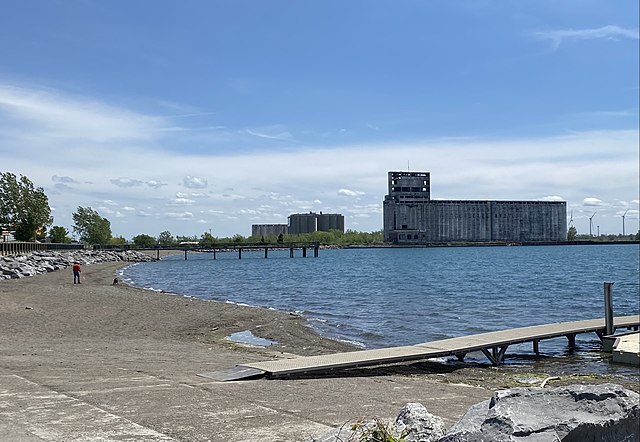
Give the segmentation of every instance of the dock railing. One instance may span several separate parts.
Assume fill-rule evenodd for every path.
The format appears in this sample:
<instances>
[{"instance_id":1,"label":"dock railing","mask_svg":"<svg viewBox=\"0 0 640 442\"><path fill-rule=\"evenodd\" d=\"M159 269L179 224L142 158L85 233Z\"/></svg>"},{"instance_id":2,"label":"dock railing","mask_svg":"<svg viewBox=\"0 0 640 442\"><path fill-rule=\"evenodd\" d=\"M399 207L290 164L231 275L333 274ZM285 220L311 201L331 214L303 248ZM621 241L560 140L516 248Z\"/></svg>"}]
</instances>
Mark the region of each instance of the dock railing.
<instances>
[{"instance_id":1,"label":"dock railing","mask_svg":"<svg viewBox=\"0 0 640 442\"><path fill-rule=\"evenodd\" d=\"M56 250L81 250L85 248L83 244L75 243L70 244L62 243L43 243L37 242L15 241L10 241L6 242L0 242L0 256L23 254L31 253L35 251Z\"/></svg>"}]
</instances>

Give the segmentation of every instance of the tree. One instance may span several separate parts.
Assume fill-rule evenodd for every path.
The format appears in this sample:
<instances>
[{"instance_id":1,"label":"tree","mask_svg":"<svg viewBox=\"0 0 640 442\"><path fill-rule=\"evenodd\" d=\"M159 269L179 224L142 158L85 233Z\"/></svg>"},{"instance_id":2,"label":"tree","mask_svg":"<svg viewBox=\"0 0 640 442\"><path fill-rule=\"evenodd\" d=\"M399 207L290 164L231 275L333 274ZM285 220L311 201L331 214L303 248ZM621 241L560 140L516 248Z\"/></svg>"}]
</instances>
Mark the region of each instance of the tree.
<instances>
[{"instance_id":1,"label":"tree","mask_svg":"<svg viewBox=\"0 0 640 442\"><path fill-rule=\"evenodd\" d=\"M49 232L49 238L52 243L68 243L72 241L69 237L69 233L67 229L61 226L53 226Z\"/></svg>"},{"instance_id":2,"label":"tree","mask_svg":"<svg viewBox=\"0 0 640 442\"><path fill-rule=\"evenodd\" d=\"M197 243L198 241L198 237L194 235L195 236L178 236L180 235L176 236L176 241L179 243L188 242L192 242Z\"/></svg>"},{"instance_id":3,"label":"tree","mask_svg":"<svg viewBox=\"0 0 640 442\"><path fill-rule=\"evenodd\" d=\"M213 237L211 233L207 232L204 232L199 241L199 244L205 246L212 246L217 242L217 238Z\"/></svg>"},{"instance_id":4,"label":"tree","mask_svg":"<svg viewBox=\"0 0 640 442\"><path fill-rule=\"evenodd\" d=\"M243 236L239 234L234 234L232 238L232 242L237 243L241 243L243 242L245 238Z\"/></svg>"},{"instance_id":5,"label":"tree","mask_svg":"<svg viewBox=\"0 0 640 442\"><path fill-rule=\"evenodd\" d=\"M156 239L153 237L149 235L144 234L140 234L132 238L132 241L136 247L146 248L155 246L156 244Z\"/></svg>"},{"instance_id":6,"label":"tree","mask_svg":"<svg viewBox=\"0 0 640 442\"><path fill-rule=\"evenodd\" d=\"M107 244L111 241L112 234L109 221L105 218L101 217L98 212L89 207L78 207L77 211L72 216L74 223L73 230L80 235L80 241L90 244Z\"/></svg>"},{"instance_id":7,"label":"tree","mask_svg":"<svg viewBox=\"0 0 640 442\"><path fill-rule=\"evenodd\" d=\"M176 242L174 238L169 231L162 231L158 237L158 244L163 245L172 245Z\"/></svg>"},{"instance_id":8,"label":"tree","mask_svg":"<svg viewBox=\"0 0 640 442\"><path fill-rule=\"evenodd\" d=\"M35 239L37 232L43 232L53 221L47 197L42 187L35 188L27 176L20 175L19 181L14 173L5 172L0 174L0 225L15 231L14 236L17 240L26 241Z\"/></svg>"},{"instance_id":9,"label":"tree","mask_svg":"<svg viewBox=\"0 0 640 442\"><path fill-rule=\"evenodd\" d=\"M127 244L127 240L124 237L120 236L116 236L118 237L113 237L110 239L108 244L113 245L123 246L123 245Z\"/></svg>"},{"instance_id":10,"label":"tree","mask_svg":"<svg viewBox=\"0 0 640 442\"><path fill-rule=\"evenodd\" d=\"M575 226L570 226L567 233L567 240L570 241L574 241L576 238L577 232L577 228L576 230Z\"/></svg>"}]
</instances>

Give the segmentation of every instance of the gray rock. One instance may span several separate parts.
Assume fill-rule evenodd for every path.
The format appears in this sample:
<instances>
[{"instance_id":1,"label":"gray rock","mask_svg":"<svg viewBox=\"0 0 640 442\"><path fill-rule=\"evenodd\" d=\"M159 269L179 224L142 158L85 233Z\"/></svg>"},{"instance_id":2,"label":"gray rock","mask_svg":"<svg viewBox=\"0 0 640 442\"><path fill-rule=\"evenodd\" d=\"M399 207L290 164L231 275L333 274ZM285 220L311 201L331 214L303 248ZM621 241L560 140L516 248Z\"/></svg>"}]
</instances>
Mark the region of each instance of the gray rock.
<instances>
[{"instance_id":1,"label":"gray rock","mask_svg":"<svg viewBox=\"0 0 640 442\"><path fill-rule=\"evenodd\" d=\"M579 442L585 441L602 442L626 441L634 442L640 439L640 395L615 384L603 384L601 385L575 385L551 389L535 388L515 388L496 392L491 400L483 402L471 408L459 422L439 442L468 442L497 441L539 442L546 441Z\"/></svg>"},{"instance_id":2,"label":"gray rock","mask_svg":"<svg viewBox=\"0 0 640 442\"><path fill-rule=\"evenodd\" d=\"M396 434L401 435L406 434L405 442L429 442L436 441L446 433L446 429L442 418L429 413L424 405L417 403L409 403L404 406L395 420Z\"/></svg>"},{"instance_id":3,"label":"gray rock","mask_svg":"<svg viewBox=\"0 0 640 442\"><path fill-rule=\"evenodd\" d=\"M13 255L0 257L0 280L20 278L27 277L67 268L75 261L77 261L84 265L98 264L104 262L123 261L134 262L153 261L152 257L146 254L134 251L117 252L111 251L75 251L69 252L47 251L37 251L32 253L23 255Z\"/></svg>"},{"instance_id":4,"label":"gray rock","mask_svg":"<svg viewBox=\"0 0 640 442\"><path fill-rule=\"evenodd\" d=\"M440 417L430 414L422 404L416 403L408 403L401 410L395 421L395 425L388 425L381 421L374 419L346 424L340 428L336 428L317 438L312 439L312 442L354 442L375 440L388 440L380 437L374 439L376 430L384 431L396 439L408 442L435 442L445 434L444 422Z\"/></svg>"}]
</instances>

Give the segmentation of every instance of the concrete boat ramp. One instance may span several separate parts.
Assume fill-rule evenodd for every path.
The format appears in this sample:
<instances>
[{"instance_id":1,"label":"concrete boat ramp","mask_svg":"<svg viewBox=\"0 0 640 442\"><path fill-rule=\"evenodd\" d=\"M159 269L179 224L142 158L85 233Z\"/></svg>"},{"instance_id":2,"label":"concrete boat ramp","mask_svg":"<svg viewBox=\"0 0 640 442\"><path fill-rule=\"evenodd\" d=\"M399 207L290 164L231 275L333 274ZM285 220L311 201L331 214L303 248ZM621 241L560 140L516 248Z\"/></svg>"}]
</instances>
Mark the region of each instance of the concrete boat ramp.
<instances>
[{"instance_id":1,"label":"concrete boat ramp","mask_svg":"<svg viewBox=\"0 0 640 442\"><path fill-rule=\"evenodd\" d=\"M348 352L316 356L299 357L288 359L281 359L240 365L225 371L203 373L199 376L222 381L227 381L261 377L276 378L290 375L386 364L420 360L455 355L462 361L468 352L481 351L494 366L502 363L509 345L532 342L534 353L539 354L539 344L540 340L562 337L567 337L569 348L575 347L575 338L576 334L595 332L601 339L606 329L605 318L597 319L558 323L517 328L429 342L415 345ZM614 317L614 329L638 330L640 323L640 316Z\"/></svg>"}]
</instances>

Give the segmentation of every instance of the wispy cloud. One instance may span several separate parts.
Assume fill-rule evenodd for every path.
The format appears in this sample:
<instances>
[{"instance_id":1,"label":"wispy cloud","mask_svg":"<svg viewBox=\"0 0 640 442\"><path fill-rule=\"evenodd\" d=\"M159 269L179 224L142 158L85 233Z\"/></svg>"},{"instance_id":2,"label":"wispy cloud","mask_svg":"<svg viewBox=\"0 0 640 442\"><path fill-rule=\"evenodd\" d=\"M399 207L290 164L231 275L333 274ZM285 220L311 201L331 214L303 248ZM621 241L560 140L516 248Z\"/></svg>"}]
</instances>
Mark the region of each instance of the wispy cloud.
<instances>
[{"instance_id":1,"label":"wispy cloud","mask_svg":"<svg viewBox=\"0 0 640 442\"><path fill-rule=\"evenodd\" d=\"M338 190L338 195L350 197L356 197L360 196L365 195L365 193L360 191L357 191L343 188Z\"/></svg>"},{"instance_id":2,"label":"wispy cloud","mask_svg":"<svg viewBox=\"0 0 640 442\"><path fill-rule=\"evenodd\" d=\"M31 127L50 136L71 139L82 139L95 142L102 142L127 139L132 140L147 140L153 137L153 133L162 123L161 119L135 113L83 98L72 97L48 90L27 89L0 84L0 115L14 123L23 123L28 122Z\"/></svg>"},{"instance_id":3,"label":"wispy cloud","mask_svg":"<svg viewBox=\"0 0 640 442\"><path fill-rule=\"evenodd\" d=\"M603 39L615 41L623 39L631 39L636 40L640 39L640 33L638 29L628 29L613 25L608 25L599 28L587 29L548 30L535 32L534 34L538 39L545 40L550 40L552 44L552 49L556 50L560 47L561 43L568 40L590 40Z\"/></svg>"},{"instance_id":4,"label":"wispy cloud","mask_svg":"<svg viewBox=\"0 0 640 442\"><path fill-rule=\"evenodd\" d=\"M267 126L255 128L247 128L243 131L250 135L261 138L277 140L289 140L294 139L292 135L284 126L280 125L270 125L272 126Z\"/></svg>"},{"instance_id":5,"label":"wispy cloud","mask_svg":"<svg viewBox=\"0 0 640 442\"><path fill-rule=\"evenodd\" d=\"M67 184L77 184L78 182L72 178L70 177L53 175L51 179L52 179L53 182Z\"/></svg>"}]
</instances>

